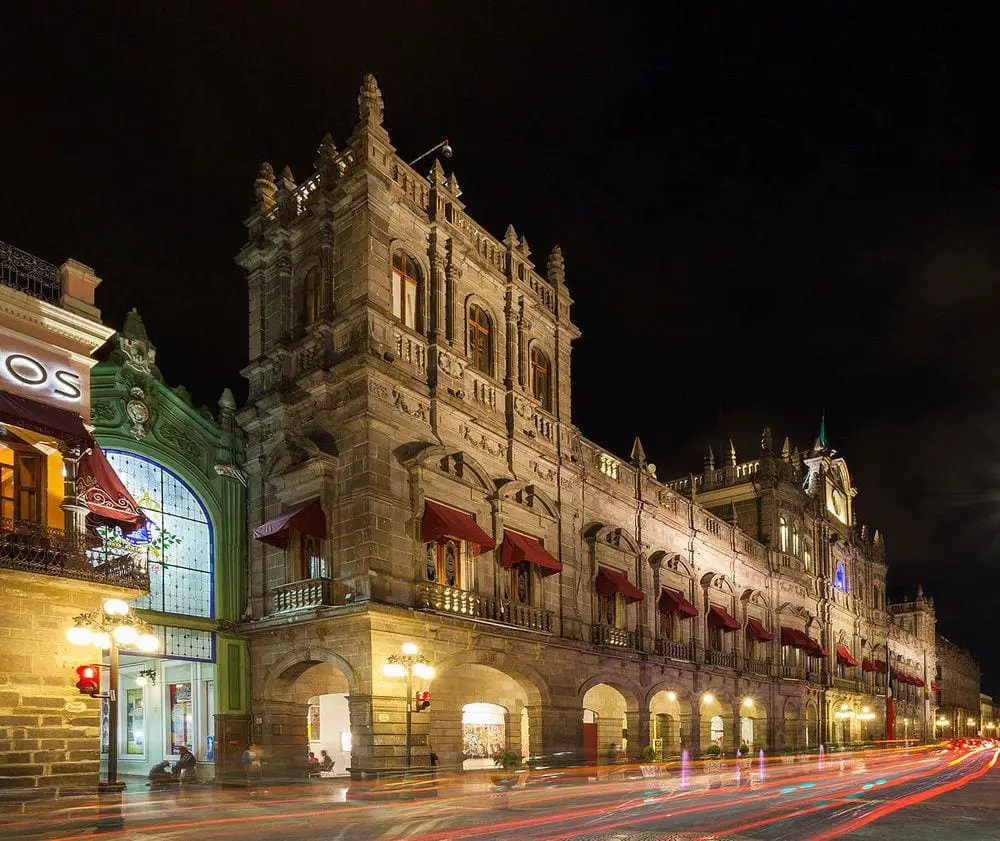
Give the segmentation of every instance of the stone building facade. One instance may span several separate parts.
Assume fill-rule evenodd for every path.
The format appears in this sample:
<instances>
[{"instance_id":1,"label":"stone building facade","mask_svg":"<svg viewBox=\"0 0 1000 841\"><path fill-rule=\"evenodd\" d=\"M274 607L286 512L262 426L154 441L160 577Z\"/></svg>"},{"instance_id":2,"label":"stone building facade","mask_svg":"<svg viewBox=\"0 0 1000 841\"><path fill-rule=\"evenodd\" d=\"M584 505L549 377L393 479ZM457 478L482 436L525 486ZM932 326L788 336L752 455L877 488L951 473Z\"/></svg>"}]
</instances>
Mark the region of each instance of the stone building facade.
<instances>
[{"instance_id":1,"label":"stone building facade","mask_svg":"<svg viewBox=\"0 0 1000 841\"><path fill-rule=\"evenodd\" d=\"M155 348L138 313L133 309L90 374L94 435L147 517L149 523L141 538L129 536L130 549L145 556L150 574L150 592L135 602L140 616L154 626L163 643L155 656L128 651L119 664L119 772L143 776L159 761L175 759L184 744L197 756L201 777L242 775L239 759L248 734L249 694L249 646L235 630L246 606L246 507L242 433L235 425L236 400L227 388L221 395L216 412L195 406L184 387L169 387L159 370ZM104 531L105 551L113 551L124 542L121 534Z\"/></svg>"},{"instance_id":2,"label":"stone building facade","mask_svg":"<svg viewBox=\"0 0 1000 841\"><path fill-rule=\"evenodd\" d=\"M456 177L435 161L425 177L397 155L383 123L382 93L369 75L358 97L359 121L342 151L326 136L311 175L300 183L265 164L257 177L248 241L238 256L250 289L249 401L238 417L247 434L250 553L252 699L255 734L276 763L297 764L314 738L313 710L326 696L341 699L347 724L338 723L345 763L355 774L404 764L406 701L401 683L383 675L383 664L406 641L416 642L435 667L430 710L413 714L413 764L424 764L432 748L445 765L464 766L499 742L523 754L569 753L583 762L638 752L649 743L662 755L698 754L714 742L730 755L744 745L770 751L884 736L888 670L914 679L897 697L918 738L929 737L926 678L934 673L933 606L927 601L893 610L885 601L886 557L880 535L854 525L854 483L823 435L807 453L774 448L768 431L752 460L740 462L731 450L724 465L676 482L659 481L638 440L626 460L588 441L572 423L571 347L577 336L563 254L554 247L541 269L513 225L498 239L472 221Z\"/></svg>"},{"instance_id":3,"label":"stone building facade","mask_svg":"<svg viewBox=\"0 0 1000 841\"><path fill-rule=\"evenodd\" d=\"M101 663L100 649L70 645L65 635L77 616L99 608L106 599L134 598L149 589L145 568L126 550L96 561L88 557L88 528L96 523L134 528L140 519L133 500L129 500L90 434L89 374L94 352L114 332L103 325L93 297L100 280L90 268L70 259L59 267L0 242L0 654L0 798L44 797L60 792L96 788L99 772L100 700L79 694L77 666Z\"/></svg>"},{"instance_id":4,"label":"stone building facade","mask_svg":"<svg viewBox=\"0 0 1000 841\"><path fill-rule=\"evenodd\" d=\"M936 702L937 709L936 718L938 735L948 739L977 735L980 727L980 684L981 674L979 664L969 651L938 634L936 640L937 674L935 683L938 687Z\"/></svg>"}]
</instances>

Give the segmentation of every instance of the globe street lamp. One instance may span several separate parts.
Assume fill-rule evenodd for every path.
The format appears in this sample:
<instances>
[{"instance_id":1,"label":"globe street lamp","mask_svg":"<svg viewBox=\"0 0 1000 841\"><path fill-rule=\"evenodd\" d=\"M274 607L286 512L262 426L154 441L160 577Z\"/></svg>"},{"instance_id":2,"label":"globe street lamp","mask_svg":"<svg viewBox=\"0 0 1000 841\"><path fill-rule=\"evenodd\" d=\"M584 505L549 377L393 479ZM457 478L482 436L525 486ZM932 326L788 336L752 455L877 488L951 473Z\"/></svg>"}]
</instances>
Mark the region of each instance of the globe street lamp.
<instances>
[{"instance_id":1,"label":"globe street lamp","mask_svg":"<svg viewBox=\"0 0 1000 841\"><path fill-rule=\"evenodd\" d=\"M412 681L413 677L429 681L436 675L435 669L419 651L418 646L410 641L402 644L400 654L391 654L383 666L383 673L387 678L394 679L406 678L405 762L407 770L411 767L412 717L413 700Z\"/></svg>"},{"instance_id":2,"label":"globe street lamp","mask_svg":"<svg viewBox=\"0 0 1000 841\"><path fill-rule=\"evenodd\" d=\"M122 599L106 599L100 608L75 617L75 625L67 630L66 637L70 643L81 646L90 645L109 652L109 690L106 696L108 700L109 732L107 781L101 787L101 791L119 795L125 786L117 780L118 692L119 646L125 646L136 649L144 653L154 653L159 647L159 641L151 626L136 615ZM124 826L120 808L98 819L98 826L102 828L112 828Z\"/></svg>"}]
</instances>

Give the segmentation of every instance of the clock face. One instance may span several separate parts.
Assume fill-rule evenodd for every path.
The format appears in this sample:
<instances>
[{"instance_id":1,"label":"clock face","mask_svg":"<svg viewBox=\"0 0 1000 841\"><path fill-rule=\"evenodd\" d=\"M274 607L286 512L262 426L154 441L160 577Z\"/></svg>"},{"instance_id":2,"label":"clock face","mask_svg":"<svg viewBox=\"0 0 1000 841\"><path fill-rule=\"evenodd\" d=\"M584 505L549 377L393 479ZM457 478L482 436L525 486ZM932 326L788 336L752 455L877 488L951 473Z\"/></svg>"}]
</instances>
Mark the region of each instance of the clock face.
<instances>
[{"instance_id":1,"label":"clock face","mask_svg":"<svg viewBox=\"0 0 1000 841\"><path fill-rule=\"evenodd\" d=\"M842 522L846 522L846 499L843 493L836 489L832 489L830 496L830 509L835 516Z\"/></svg>"}]
</instances>

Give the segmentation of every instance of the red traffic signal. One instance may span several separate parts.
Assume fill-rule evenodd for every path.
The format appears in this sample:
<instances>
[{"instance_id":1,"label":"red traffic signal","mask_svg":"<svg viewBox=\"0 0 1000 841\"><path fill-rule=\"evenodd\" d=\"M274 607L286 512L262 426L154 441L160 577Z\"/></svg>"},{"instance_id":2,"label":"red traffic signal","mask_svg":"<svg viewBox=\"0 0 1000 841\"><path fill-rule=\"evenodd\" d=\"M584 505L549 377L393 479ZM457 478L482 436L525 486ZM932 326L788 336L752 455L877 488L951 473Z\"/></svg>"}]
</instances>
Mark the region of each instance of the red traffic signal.
<instances>
[{"instance_id":1,"label":"red traffic signal","mask_svg":"<svg viewBox=\"0 0 1000 841\"><path fill-rule=\"evenodd\" d=\"M416 692L416 711L422 711L429 707L431 703L431 698L430 691L425 690Z\"/></svg>"},{"instance_id":2,"label":"red traffic signal","mask_svg":"<svg viewBox=\"0 0 1000 841\"><path fill-rule=\"evenodd\" d=\"M79 678L76 687L80 693L93 697L99 694L100 690L100 668L98 665L89 664L79 666L75 669Z\"/></svg>"}]
</instances>

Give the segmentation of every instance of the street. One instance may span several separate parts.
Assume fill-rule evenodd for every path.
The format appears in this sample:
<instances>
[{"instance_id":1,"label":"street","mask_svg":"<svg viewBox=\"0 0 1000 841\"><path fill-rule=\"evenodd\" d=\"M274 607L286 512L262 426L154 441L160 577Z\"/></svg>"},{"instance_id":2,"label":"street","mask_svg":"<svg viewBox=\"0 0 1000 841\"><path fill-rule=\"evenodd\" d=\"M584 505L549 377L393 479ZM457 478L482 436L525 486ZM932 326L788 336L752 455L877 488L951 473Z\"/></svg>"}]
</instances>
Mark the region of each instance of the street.
<instances>
[{"instance_id":1,"label":"street","mask_svg":"<svg viewBox=\"0 0 1000 841\"><path fill-rule=\"evenodd\" d=\"M568 784L557 787L519 785L507 795L494 794L487 777L440 778L434 786L435 797L421 787L346 788L340 780L324 780L309 784L272 786L252 800L244 789L205 785L169 792L129 791L125 801L125 830L101 833L101 838L214 839L221 838L356 839L443 841L450 839L515 839L519 841L620 841L664 839L830 839L835 838L1000 839L998 749L980 749L957 753L925 748L879 752L862 757L812 756L791 764L755 762L750 773L711 775L694 768L684 781L679 768L669 768L663 776L643 778L636 766L622 767L611 780L590 768L566 778ZM33 805L26 814L4 813L0 819L0 834L6 839L75 839L93 836L97 805L91 798Z\"/></svg>"}]
</instances>

